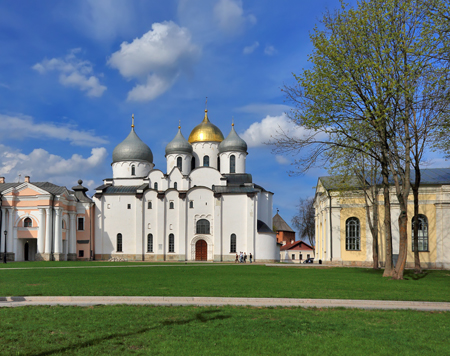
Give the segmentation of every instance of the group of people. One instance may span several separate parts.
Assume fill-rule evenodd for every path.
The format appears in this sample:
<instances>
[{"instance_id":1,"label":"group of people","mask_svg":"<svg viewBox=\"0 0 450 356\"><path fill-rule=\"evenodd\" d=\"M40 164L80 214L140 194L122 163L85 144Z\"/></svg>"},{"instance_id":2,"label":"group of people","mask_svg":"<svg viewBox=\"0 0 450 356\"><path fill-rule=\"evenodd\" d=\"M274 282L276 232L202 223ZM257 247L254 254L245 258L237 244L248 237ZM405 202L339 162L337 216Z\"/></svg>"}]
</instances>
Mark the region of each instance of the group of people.
<instances>
[{"instance_id":1,"label":"group of people","mask_svg":"<svg viewBox=\"0 0 450 356\"><path fill-rule=\"evenodd\" d=\"M246 263L247 261L247 255L246 253L241 251L238 255L238 253L236 253L235 263ZM251 264L252 262L252 257L253 259L252 253L249 253L249 260Z\"/></svg>"}]
</instances>

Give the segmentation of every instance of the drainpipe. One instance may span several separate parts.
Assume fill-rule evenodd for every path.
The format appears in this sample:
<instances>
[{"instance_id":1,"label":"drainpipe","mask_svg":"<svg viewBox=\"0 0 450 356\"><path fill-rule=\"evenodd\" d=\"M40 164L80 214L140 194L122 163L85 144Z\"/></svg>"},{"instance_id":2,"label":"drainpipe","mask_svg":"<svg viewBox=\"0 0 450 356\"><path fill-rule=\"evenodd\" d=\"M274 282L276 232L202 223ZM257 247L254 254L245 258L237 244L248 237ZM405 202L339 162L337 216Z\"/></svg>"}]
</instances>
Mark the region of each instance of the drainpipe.
<instances>
[{"instance_id":1,"label":"drainpipe","mask_svg":"<svg viewBox=\"0 0 450 356\"><path fill-rule=\"evenodd\" d=\"M50 256L51 256L50 260L53 261L54 259L54 239L55 229L56 231L54 224L54 203L55 195L53 194L51 194L52 200L52 208L51 210L52 214L51 229L52 233L51 240L51 247Z\"/></svg>"},{"instance_id":2,"label":"drainpipe","mask_svg":"<svg viewBox=\"0 0 450 356\"><path fill-rule=\"evenodd\" d=\"M327 190L328 195L329 199L329 207L330 207L329 211L329 215L330 233L330 261L334 260L333 259L333 246L332 235L333 237L332 230L332 200L331 195L329 190Z\"/></svg>"}]
</instances>

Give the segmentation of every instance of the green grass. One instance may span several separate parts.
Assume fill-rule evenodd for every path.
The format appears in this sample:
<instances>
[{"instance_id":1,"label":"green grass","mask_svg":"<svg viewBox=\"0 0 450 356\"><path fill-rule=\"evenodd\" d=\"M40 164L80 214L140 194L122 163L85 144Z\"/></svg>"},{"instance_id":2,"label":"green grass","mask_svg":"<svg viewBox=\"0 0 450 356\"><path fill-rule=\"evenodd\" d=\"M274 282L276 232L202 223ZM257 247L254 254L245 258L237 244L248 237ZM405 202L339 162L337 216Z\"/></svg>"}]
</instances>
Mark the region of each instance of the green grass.
<instances>
[{"instance_id":1,"label":"green grass","mask_svg":"<svg viewBox=\"0 0 450 356\"><path fill-rule=\"evenodd\" d=\"M398 281L382 278L382 271L357 268L331 268L325 269L268 267L260 265L182 265L172 266L105 268L49 269L0 270L0 295L5 296L69 296L74 295L113 296L204 296L231 297L271 297L304 298L365 299L424 301L450 301L450 271L429 270L420 275L414 275L411 270L405 273L405 280ZM58 266L67 266L71 263L59 263ZM90 265L77 262L77 266Z\"/></svg>"},{"instance_id":2,"label":"green grass","mask_svg":"<svg viewBox=\"0 0 450 356\"><path fill-rule=\"evenodd\" d=\"M85 308L75 307L36 307L0 308L0 354L5 355L143 355L151 354L176 355L349 355L450 355L450 313L439 312L395 311L377 311L330 309L215 307L159 307L137 306L98 306Z\"/></svg>"}]
</instances>

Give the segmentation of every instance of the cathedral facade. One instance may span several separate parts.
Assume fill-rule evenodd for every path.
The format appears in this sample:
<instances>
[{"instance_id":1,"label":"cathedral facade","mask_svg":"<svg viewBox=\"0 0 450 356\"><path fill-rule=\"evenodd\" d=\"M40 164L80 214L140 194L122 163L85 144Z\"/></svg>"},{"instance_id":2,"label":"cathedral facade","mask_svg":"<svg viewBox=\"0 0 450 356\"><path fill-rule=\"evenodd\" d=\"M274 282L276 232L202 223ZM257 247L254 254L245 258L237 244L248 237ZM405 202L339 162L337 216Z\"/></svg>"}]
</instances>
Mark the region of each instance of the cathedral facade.
<instances>
[{"instance_id":1,"label":"cathedral facade","mask_svg":"<svg viewBox=\"0 0 450 356\"><path fill-rule=\"evenodd\" d=\"M255 261L266 262L279 261L279 248L272 227L272 208L273 194L252 182L252 176L246 172L247 144L236 133L233 124L229 134L225 140L220 129L209 121L206 109L203 121L193 129L186 141L179 128L174 138L165 148L166 172L154 168L152 150L137 136L133 122L130 134L113 150L112 178L104 179L104 184L96 188L93 200L95 207L95 259L119 258L142 261L234 261L236 254L241 251L252 254Z\"/></svg>"}]
</instances>

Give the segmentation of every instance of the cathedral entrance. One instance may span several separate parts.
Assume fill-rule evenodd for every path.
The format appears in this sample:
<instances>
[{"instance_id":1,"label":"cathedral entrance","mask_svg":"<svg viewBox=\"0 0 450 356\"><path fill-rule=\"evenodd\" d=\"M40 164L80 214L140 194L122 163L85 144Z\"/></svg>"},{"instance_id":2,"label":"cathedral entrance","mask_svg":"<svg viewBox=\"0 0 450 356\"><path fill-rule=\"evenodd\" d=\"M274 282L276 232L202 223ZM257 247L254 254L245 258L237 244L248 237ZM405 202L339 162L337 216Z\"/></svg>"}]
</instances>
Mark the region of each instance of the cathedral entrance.
<instances>
[{"instance_id":1,"label":"cathedral entrance","mask_svg":"<svg viewBox=\"0 0 450 356\"><path fill-rule=\"evenodd\" d=\"M24 259L25 261L29 261L29 244L27 241L24 246Z\"/></svg>"},{"instance_id":2,"label":"cathedral entrance","mask_svg":"<svg viewBox=\"0 0 450 356\"><path fill-rule=\"evenodd\" d=\"M198 261L207 261L207 248L208 246L206 241L204 240L199 240L196 242L195 249L195 260Z\"/></svg>"}]
</instances>

